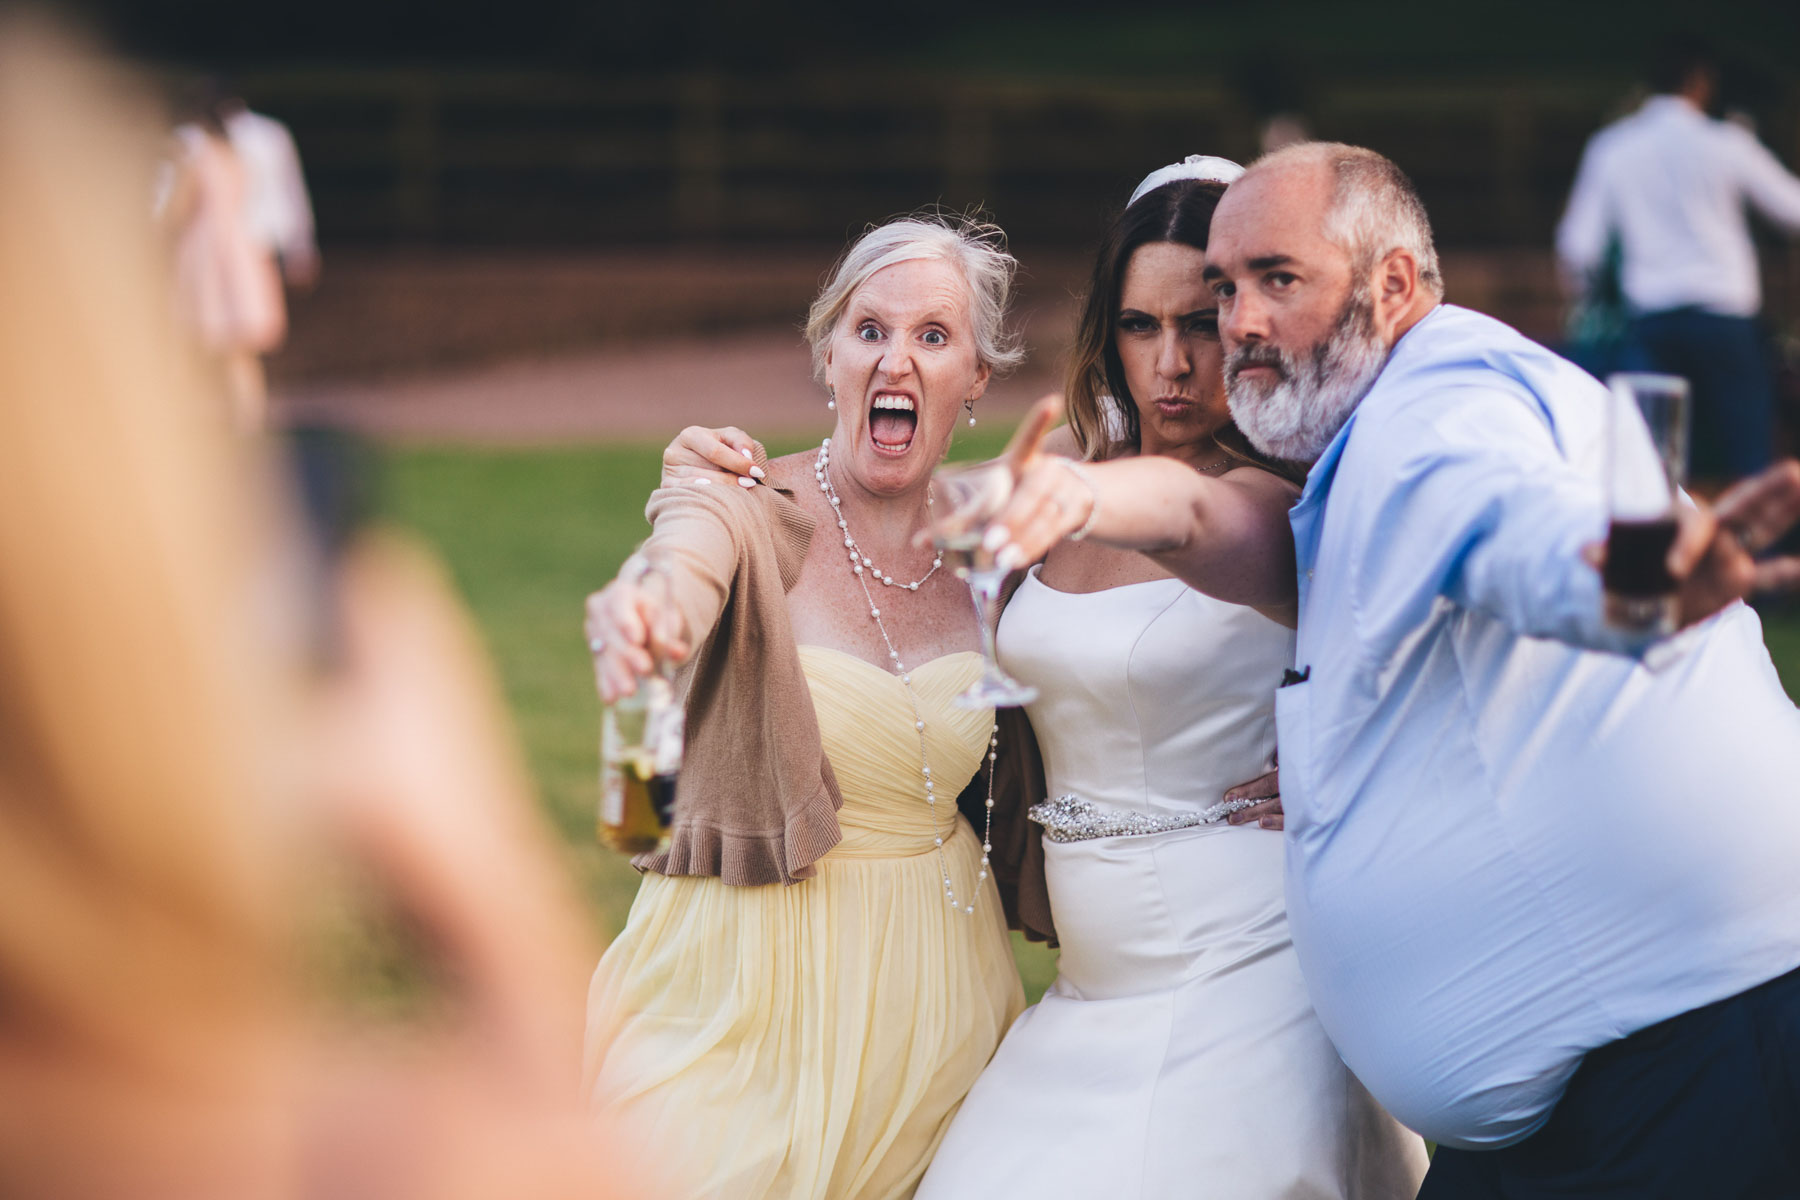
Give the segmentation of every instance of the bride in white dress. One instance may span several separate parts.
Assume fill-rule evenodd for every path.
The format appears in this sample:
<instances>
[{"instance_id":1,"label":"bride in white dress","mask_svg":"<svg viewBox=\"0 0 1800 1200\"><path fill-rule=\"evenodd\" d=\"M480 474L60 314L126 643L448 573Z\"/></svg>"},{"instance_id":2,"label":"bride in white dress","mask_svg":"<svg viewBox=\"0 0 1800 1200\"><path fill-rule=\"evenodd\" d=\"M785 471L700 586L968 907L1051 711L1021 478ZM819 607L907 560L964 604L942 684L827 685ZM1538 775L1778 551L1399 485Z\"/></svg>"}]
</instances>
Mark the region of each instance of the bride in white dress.
<instances>
[{"instance_id":1,"label":"bride in white dress","mask_svg":"<svg viewBox=\"0 0 1800 1200\"><path fill-rule=\"evenodd\" d=\"M1314 1016L1286 929L1281 836L1255 824L1227 824L1226 790L1267 770L1275 753L1274 691L1292 660L1292 559L1284 513L1299 489L1253 463L1225 413L1213 301L1199 276L1210 213L1236 165L1192 160L1146 179L1101 249L1068 398L1074 449L1097 459L1136 453L1168 455L1242 493L1217 504L1221 544L1239 551L1200 580L1215 596L1196 591L1146 557L1090 543L1061 542L1015 591L998 629L1004 669L1041 692L1027 710L1041 750L1049 799L1030 813L1043 828L1044 869L1060 955L1057 979L1042 1000L1018 1018L952 1124L917 1194L920 1200L981 1200L1001 1196L1274 1200L1278 1197L1413 1197L1427 1162L1422 1143L1383 1111L1344 1066ZM1191 477L1171 480L1171 503L1185 503ZM1086 486L1078 467L1068 482L1078 494Z\"/></svg>"}]
</instances>

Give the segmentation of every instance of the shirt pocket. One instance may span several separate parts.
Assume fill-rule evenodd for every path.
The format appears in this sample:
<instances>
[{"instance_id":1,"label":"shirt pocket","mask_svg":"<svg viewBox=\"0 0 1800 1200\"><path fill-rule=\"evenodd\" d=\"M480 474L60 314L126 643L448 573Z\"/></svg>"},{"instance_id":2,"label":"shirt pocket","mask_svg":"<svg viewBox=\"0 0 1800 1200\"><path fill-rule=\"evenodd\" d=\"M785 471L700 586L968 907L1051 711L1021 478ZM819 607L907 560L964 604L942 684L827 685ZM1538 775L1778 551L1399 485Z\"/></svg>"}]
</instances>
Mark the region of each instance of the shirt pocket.
<instances>
[{"instance_id":1,"label":"shirt pocket","mask_svg":"<svg viewBox=\"0 0 1800 1200\"><path fill-rule=\"evenodd\" d=\"M1283 809L1290 827L1303 821L1313 794L1313 775L1315 768L1312 751L1311 681L1302 681L1279 687L1275 694L1276 727Z\"/></svg>"}]
</instances>

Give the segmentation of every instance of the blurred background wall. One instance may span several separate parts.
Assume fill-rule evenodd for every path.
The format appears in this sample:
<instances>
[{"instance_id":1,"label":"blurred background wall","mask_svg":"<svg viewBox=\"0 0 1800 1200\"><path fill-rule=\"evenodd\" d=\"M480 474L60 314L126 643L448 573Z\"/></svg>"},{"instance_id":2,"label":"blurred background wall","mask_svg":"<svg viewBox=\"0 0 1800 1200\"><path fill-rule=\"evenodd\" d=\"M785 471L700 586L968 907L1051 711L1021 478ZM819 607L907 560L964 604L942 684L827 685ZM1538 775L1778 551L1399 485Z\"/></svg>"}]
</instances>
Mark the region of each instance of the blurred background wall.
<instances>
[{"instance_id":1,"label":"blurred background wall","mask_svg":"<svg viewBox=\"0 0 1800 1200\"><path fill-rule=\"evenodd\" d=\"M1702 29L1730 56L1726 100L1791 167L1800 163L1800 4L1721 0L1705 5L1529 0L1507 2L1076 4L998 0L974 7L640 0L630 4L536 0L63 0L176 94L206 73L227 75L253 107L289 124L304 160L318 220L324 267L316 287L290 295L291 333L269 363L279 417L353 427L381 437L376 508L441 553L494 655L541 800L603 933L622 926L638 877L594 840L597 703L579 629L580 598L606 580L646 531L641 511L665 440L687 422L742 424L786 452L816 444L829 419L797 328L820 279L847 239L870 222L923 205L983 206L1010 231L1022 266L1018 307L1031 359L1019 376L989 388L979 429L959 431L957 456L996 453L1019 407L1056 385L1078 291L1103 224L1147 171L1196 151L1252 158L1273 121L1383 150L1416 178L1437 227L1452 300L1491 312L1554 344L1563 332L1550 240L1586 138L1637 100L1651 48L1672 29ZM1766 317L1800 365L1800 249L1772 235L1763 241ZM1768 621L1770 646L1793 694L1800 694L1800 617ZM1053 973L1047 952L1021 945L1017 955L1033 996ZM380 957L349 945L347 975L386 980ZM1800 416L1800 372L1788 368L1790 404Z\"/></svg>"},{"instance_id":2,"label":"blurred background wall","mask_svg":"<svg viewBox=\"0 0 1800 1200\"><path fill-rule=\"evenodd\" d=\"M1800 4L1735 0L1712 3L1263 3L1101 6L1059 3L873 9L808 0L785 4L440 0L431 6L348 0L246 4L214 0L88 0L86 12L116 44L176 78L223 71L255 107L289 123L305 160L329 265L323 287L296 307L293 340L273 365L279 382L402 371L670 333L792 324L842 240L872 220L929 203L984 207L1009 230L1028 270L1027 300L1052 305L1074 287L1103 220L1147 169L1194 151L1253 158L1271 118L1293 119L1315 136L1366 144L1393 156L1418 182L1447 255L1452 296L1554 341L1562 313L1548 246L1586 137L1635 102L1651 47L1671 29L1704 29L1729 55L1725 102L1791 165L1800 158ZM1766 243L1770 319L1791 330L1800 309L1800 251L1774 238ZM1054 351L1061 327L1049 317L1035 340Z\"/></svg>"}]
</instances>

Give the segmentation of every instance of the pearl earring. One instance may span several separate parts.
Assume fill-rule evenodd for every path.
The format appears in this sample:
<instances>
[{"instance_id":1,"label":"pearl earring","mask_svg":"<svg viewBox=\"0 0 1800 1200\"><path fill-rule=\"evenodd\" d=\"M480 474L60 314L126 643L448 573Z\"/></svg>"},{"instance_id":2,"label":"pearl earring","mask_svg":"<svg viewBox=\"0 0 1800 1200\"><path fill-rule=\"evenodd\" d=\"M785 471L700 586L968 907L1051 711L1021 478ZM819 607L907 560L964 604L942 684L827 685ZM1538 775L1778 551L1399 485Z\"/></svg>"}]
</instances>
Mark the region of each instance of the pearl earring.
<instances>
[{"instance_id":1,"label":"pearl earring","mask_svg":"<svg viewBox=\"0 0 1800 1200\"><path fill-rule=\"evenodd\" d=\"M965 408L968 413L968 425L973 428L976 424L976 419L974 413L974 403L972 398L965 399Z\"/></svg>"},{"instance_id":2,"label":"pearl earring","mask_svg":"<svg viewBox=\"0 0 1800 1200\"><path fill-rule=\"evenodd\" d=\"M836 410L835 393L835 387L828 387L828 402L827 404L828 410Z\"/></svg>"}]
</instances>

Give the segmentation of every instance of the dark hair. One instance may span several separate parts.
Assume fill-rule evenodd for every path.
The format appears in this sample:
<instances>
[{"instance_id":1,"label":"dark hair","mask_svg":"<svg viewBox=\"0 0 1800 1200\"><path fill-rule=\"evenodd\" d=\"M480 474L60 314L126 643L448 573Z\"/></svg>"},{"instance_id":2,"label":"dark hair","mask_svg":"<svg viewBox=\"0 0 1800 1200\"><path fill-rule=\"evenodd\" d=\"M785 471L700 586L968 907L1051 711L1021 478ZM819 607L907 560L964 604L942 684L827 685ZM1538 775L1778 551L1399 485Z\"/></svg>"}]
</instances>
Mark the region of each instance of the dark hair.
<instances>
[{"instance_id":1,"label":"dark hair","mask_svg":"<svg viewBox=\"0 0 1800 1200\"><path fill-rule=\"evenodd\" d=\"M221 76L206 74L186 79L176 90L173 106L173 114L177 123L199 126L214 136L224 137L226 132L224 121L232 106L231 94Z\"/></svg>"},{"instance_id":2,"label":"dark hair","mask_svg":"<svg viewBox=\"0 0 1800 1200\"><path fill-rule=\"evenodd\" d=\"M1065 383L1065 413L1082 456L1089 460L1113 457L1123 448L1138 448L1141 433L1137 406L1129 388L1116 342L1116 326L1124 275L1134 252L1146 244L1174 243L1205 250L1211 219L1225 188L1224 184L1190 179L1171 182L1155 189L1128 206L1110 223L1096 256L1091 279L1083 300ZM1260 454L1230 422L1215 434L1215 442L1231 456L1290 478L1303 478L1304 470Z\"/></svg>"},{"instance_id":3,"label":"dark hair","mask_svg":"<svg viewBox=\"0 0 1800 1200\"><path fill-rule=\"evenodd\" d=\"M1695 73L1705 71L1718 75L1720 63L1717 53L1708 39L1698 33L1682 32L1670 35L1661 40L1652 59L1648 82L1652 90L1659 94L1673 94L1681 92Z\"/></svg>"},{"instance_id":4,"label":"dark hair","mask_svg":"<svg viewBox=\"0 0 1800 1200\"><path fill-rule=\"evenodd\" d=\"M1065 402L1069 424L1084 458L1110 457L1116 439L1135 446L1140 436L1137 408L1130 393L1114 337L1124 275L1134 251L1146 244L1170 242L1205 250L1211 218L1225 187L1219 183L1195 180L1180 180L1160 186L1129 205L1111 222L1099 248L1088 288L1084 297L1065 387Z\"/></svg>"}]
</instances>

